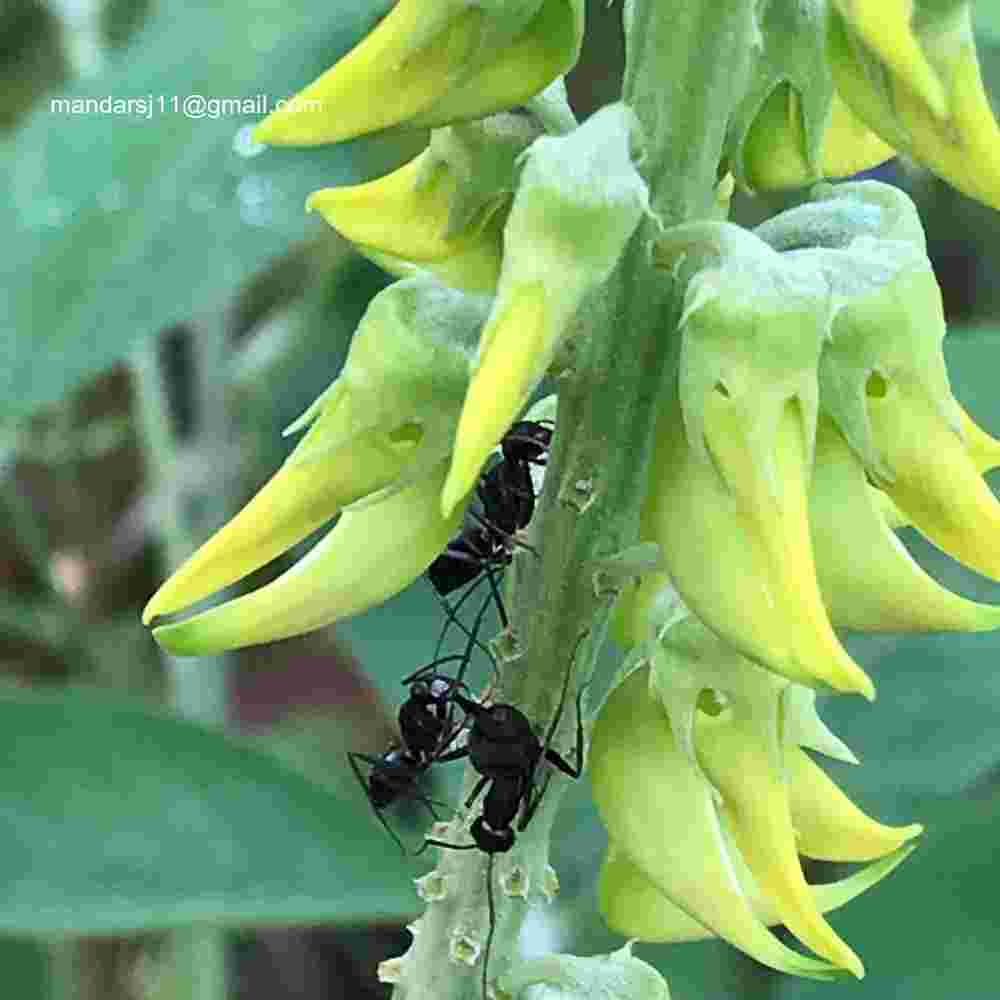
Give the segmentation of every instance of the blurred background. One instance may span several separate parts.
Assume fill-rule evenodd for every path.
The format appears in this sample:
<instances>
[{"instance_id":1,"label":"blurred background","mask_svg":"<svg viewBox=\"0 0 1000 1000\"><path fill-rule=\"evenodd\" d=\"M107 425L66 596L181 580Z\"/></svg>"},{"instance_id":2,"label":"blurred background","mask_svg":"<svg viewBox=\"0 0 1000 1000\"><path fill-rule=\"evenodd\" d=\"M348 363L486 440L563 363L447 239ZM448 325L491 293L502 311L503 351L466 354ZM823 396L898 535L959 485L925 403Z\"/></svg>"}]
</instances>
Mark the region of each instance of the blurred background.
<instances>
[{"instance_id":1,"label":"blurred background","mask_svg":"<svg viewBox=\"0 0 1000 1000\"><path fill-rule=\"evenodd\" d=\"M375 966L408 946L407 924L420 910L393 843L370 819L368 804L345 764L345 751L381 752L393 737L401 677L429 659L442 623L441 610L423 580L382 608L336 629L196 664L163 660L138 620L141 607L168 571L252 495L293 446L280 433L336 375L364 305L388 280L301 207L310 190L377 177L415 155L427 134L398 132L318 150L262 150L248 135L257 114L188 117L174 109L174 98L287 97L348 50L387 8L386 0L219 0L209 5L172 0L0 0L0 231L8 234L0 254L0 667L4 686L31 689L85 688L165 706L208 724L227 727L341 797L371 830L364 860L376 890L367 917L352 906L323 926L176 933L176 919L128 936L0 936L4 996L43 1000L250 1000L384 997ZM862 955L870 972L864 983L838 987L785 979L718 943L636 948L667 975L676 1000L742 997L802 1000L840 989L861 1000L995 997L1000 928L993 862L1000 825L1000 635L905 637L848 637L852 650L879 685L874 707L846 699L824 701L823 716L863 760L860 769L830 763L829 770L866 810L887 822L922 821L929 827L923 846L884 884L831 921ZM919 204L951 325L946 350L956 395L982 425L1000 436L1000 217L908 164L893 161L877 175L904 187ZM581 781L559 820L553 857L563 888L556 904L530 918L524 942L529 950L607 951L622 943L600 926L592 884L606 840ZM580 117L617 97L622 61L620 6L588 3L588 38L582 61L567 83ZM904 540L932 574L965 596L1000 603L1000 587L965 571L904 531ZM979 51L989 90L1000 95L1000 14L982 10ZM150 98L150 113L73 113L53 98ZM0 796L0 885L17 883L17 832ZM735 221L754 224L795 199L738 198ZM68 871L108 843L90 835L86 813L72 813L66 823L81 831ZM207 987L189 973L209 953L222 963L228 988ZM418 842L425 818L416 807L392 819L401 836ZM247 582L256 588L301 554L301 548ZM0 930L12 924L0 887ZM165 838L170 834L170 802L163 801ZM835 875L814 865L813 881Z\"/></svg>"}]
</instances>

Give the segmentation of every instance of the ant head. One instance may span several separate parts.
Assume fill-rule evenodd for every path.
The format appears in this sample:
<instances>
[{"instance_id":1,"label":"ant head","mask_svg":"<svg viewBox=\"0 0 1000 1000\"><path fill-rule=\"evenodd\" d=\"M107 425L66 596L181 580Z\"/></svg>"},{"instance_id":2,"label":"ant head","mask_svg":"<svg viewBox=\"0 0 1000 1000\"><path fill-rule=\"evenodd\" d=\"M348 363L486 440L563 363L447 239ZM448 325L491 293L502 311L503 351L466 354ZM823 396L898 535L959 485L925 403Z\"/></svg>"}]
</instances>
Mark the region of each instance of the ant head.
<instances>
[{"instance_id":1,"label":"ant head","mask_svg":"<svg viewBox=\"0 0 1000 1000\"><path fill-rule=\"evenodd\" d=\"M473 822L470 828L470 833L477 847L483 852L488 854L505 853L511 850L515 842L516 836L513 828L509 827L499 830L495 830L488 826L482 816L478 816Z\"/></svg>"},{"instance_id":2,"label":"ant head","mask_svg":"<svg viewBox=\"0 0 1000 1000\"><path fill-rule=\"evenodd\" d=\"M553 431L550 422L520 421L512 425L500 443L504 458L514 461L539 461L550 447Z\"/></svg>"}]
</instances>

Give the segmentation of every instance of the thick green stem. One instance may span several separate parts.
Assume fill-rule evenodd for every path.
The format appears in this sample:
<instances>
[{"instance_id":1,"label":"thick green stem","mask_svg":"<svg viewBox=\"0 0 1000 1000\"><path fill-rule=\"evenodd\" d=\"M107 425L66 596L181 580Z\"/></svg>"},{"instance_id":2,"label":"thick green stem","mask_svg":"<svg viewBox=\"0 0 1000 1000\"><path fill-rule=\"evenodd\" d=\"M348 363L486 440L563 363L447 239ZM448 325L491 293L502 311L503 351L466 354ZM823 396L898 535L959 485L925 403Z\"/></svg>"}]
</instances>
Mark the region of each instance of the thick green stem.
<instances>
[{"instance_id":1,"label":"thick green stem","mask_svg":"<svg viewBox=\"0 0 1000 1000\"><path fill-rule=\"evenodd\" d=\"M565 675L576 651L575 679L553 744L564 757L571 758L576 720L571 701L577 685L587 682L605 637L614 592L602 590L595 577L595 563L635 544L657 399L664 381L673 371L681 290L669 274L654 269L648 249L659 223L648 219L632 240L608 284L582 309L575 364L560 380L557 433L532 531L540 559L526 551L516 554L511 588L513 629L494 700L515 704L543 734L554 715ZM636 107L647 141L640 168L652 188L654 210L664 226L715 214L715 187L725 128L751 49L753 0L632 1L626 8L628 59L624 99ZM423 885L431 899L408 955L387 971L400 983L395 997L410 1000L462 1000L478 996L487 928L486 856L477 851L441 851L438 867ZM488 977L492 983L516 960L518 935L528 905L550 898L555 879L548 866L549 840L553 818L569 779L555 774L533 820L508 854L494 856L495 927ZM470 844L468 825L481 806L475 803L441 834L453 843ZM479 777L469 768L463 796Z\"/></svg>"}]
</instances>

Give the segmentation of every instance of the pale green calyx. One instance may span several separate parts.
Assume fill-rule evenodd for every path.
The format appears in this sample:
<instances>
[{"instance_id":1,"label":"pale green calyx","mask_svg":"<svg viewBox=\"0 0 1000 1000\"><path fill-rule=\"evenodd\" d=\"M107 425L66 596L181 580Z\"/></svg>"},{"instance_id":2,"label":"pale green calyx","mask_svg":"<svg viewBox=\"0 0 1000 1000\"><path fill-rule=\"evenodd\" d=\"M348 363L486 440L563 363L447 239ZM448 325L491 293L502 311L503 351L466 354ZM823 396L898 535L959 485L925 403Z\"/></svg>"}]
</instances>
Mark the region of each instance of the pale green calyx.
<instances>
[{"instance_id":1,"label":"pale green calyx","mask_svg":"<svg viewBox=\"0 0 1000 1000\"><path fill-rule=\"evenodd\" d=\"M429 277L416 277L395 283L374 297L353 338L345 365L335 382L286 430L287 434L310 428L288 461L305 463L322 457L350 438L374 427L411 450L401 482L448 454L468 380L473 347L488 312L489 299L446 288Z\"/></svg>"},{"instance_id":2,"label":"pale green calyx","mask_svg":"<svg viewBox=\"0 0 1000 1000\"><path fill-rule=\"evenodd\" d=\"M499 986L515 1000L670 1000L669 987L660 974L650 965L632 955L630 942L610 954L583 957L567 954L549 954L521 962L500 979Z\"/></svg>"},{"instance_id":3,"label":"pale green calyx","mask_svg":"<svg viewBox=\"0 0 1000 1000\"><path fill-rule=\"evenodd\" d=\"M455 175L456 184L451 195L445 238L451 238L472 224L477 217L494 207L511 199L515 190L518 158L541 133L537 123L530 116L502 113L475 121L457 124L433 130L427 153L422 157L416 183L418 188L444 167Z\"/></svg>"},{"instance_id":4,"label":"pale green calyx","mask_svg":"<svg viewBox=\"0 0 1000 1000\"><path fill-rule=\"evenodd\" d=\"M812 447L818 403L816 367L831 315L826 282L805 262L777 253L754 234L728 222L687 223L667 231L654 249L659 262L679 264L684 257L708 257L711 263L696 272L687 285L680 327L683 336L679 369L679 394L687 439L692 450L707 458L706 444L711 445L711 429L706 426L706 407L713 394L720 393L739 414L754 453L753 460L769 482L774 480L773 460L774 438L780 417L789 400L797 402L807 449ZM719 468L731 488L738 488L729 470Z\"/></svg>"}]
</instances>

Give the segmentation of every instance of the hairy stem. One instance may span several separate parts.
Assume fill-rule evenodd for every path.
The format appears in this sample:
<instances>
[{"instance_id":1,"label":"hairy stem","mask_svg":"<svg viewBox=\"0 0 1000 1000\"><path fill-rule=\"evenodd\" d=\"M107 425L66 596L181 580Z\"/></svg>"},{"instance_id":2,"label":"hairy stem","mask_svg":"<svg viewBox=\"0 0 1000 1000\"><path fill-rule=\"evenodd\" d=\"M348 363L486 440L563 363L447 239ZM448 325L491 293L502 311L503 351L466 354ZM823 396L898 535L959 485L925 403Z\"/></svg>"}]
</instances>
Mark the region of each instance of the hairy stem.
<instances>
[{"instance_id":1,"label":"hairy stem","mask_svg":"<svg viewBox=\"0 0 1000 1000\"><path fill-rule=\"evenodd\" d=\"M634 0L626 5L627 68L623 98L635 107L647 138L641 168L651 187L658 221L646 220L632 240L607 285L582 310L574 363L560 381L557 431L532 531L540 557L519 551L512 569L512 632L495 699L521 708L541 735L546 732L576 650L575 679L553 743L562 756L571 758L575 725L572 695L589 678L605 637L614 591L601 590L594 564L635 544L658 393L674 369L681 290L669 274L654 269L648 248L659 228L714 213L716 176L727 119L751 50L752 0L665 2L661 0ZM439 851L438 868L421 884L428 905L408 954L384 973L398 983L395 1000L465 1000L479 995L483 944L487 938L486 856L479 851ZM511 851L494 859L495 928L488 977L492 983L516 960L518 935L528 906L550 899L555 877L547 865L552 822L569 778L554 775L538 811ZM442 835L453 843L470 844L468 826L480 807L476 804ZM469 768L463 797L479 777Z\"/></svg>"}]
</instances>

